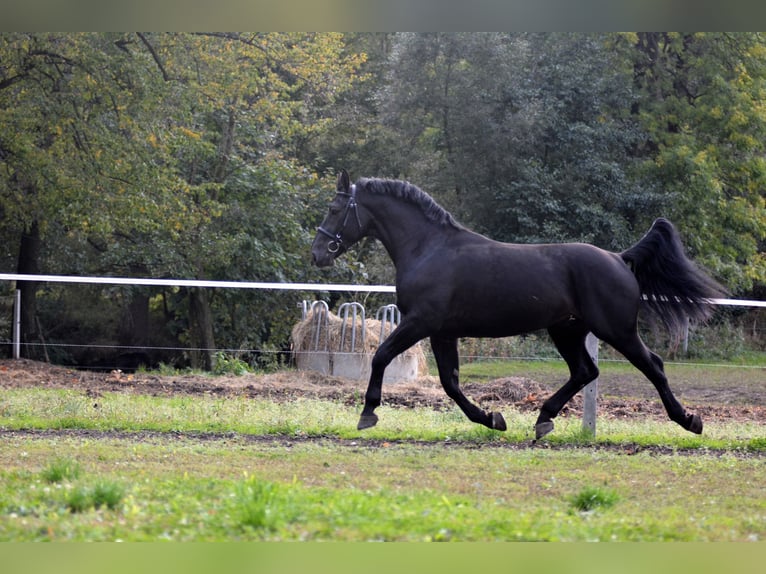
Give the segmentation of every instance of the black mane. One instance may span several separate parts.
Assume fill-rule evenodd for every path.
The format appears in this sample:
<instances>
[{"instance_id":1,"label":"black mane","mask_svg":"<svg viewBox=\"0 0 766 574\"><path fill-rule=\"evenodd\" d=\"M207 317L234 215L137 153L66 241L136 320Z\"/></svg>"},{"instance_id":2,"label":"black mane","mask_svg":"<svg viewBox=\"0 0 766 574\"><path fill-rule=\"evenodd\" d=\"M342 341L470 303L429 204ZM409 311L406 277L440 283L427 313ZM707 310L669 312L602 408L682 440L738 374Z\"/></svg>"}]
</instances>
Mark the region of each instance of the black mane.
<instances>
[{"instance_id":1,"label":"black mane","mask_svg":"<svg viewBox=\"0 0 766 574\"><path fill-rule=\"evenodd\" d=\"M442 207L429 195L416 186L405 181L389 179L369 178L363 178L357 181L357 186L375 194L388 195L412 204L418 207L429 221L442 225L449 226L459 229L463 229L462 225L457 222L449 212Z\"/></svg>"}]
</instances>

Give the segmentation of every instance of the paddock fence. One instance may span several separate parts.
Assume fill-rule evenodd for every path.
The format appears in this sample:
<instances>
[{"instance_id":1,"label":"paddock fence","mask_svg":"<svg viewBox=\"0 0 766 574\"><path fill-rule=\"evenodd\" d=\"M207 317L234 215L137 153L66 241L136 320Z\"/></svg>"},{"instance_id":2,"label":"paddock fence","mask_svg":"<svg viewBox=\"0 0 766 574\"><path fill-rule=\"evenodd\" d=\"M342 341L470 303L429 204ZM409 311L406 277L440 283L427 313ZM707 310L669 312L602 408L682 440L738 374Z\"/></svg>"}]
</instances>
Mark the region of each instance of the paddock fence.
<instances>
[{"instance_id":1,"label":"paddock fence","mask_svg":"<svg viewBox=\"0 0 766 574\"><path fill-rule=\"evenodd\" d=\"M226 289L266 289L320 293L341 292L352 294L375 293L395 293L395 286L385 285L332 284L308 283L255 282L145 278L69 276L65 275L36 275L0 273L0 281L13 282L23 281L41 283L97 284L106 285L175 287L180 288L184 287ZM596 429L596 404L598 393L598 379L583 389L584 404L583 428L594 434ZM13 357L20 358L20 349L22 344L20 332L20 312L22 303L19 290L15 290L12 335ZM766 301L731 299L711 299L714 305L753 308L766 308ZM591 335L587 342L589 352L596 363L598 363L598 340ZM238 351L230 349L199 349L207 351ZM303 301L304 317L307 306L313 304Z\"/></svg>"}]
</instances>

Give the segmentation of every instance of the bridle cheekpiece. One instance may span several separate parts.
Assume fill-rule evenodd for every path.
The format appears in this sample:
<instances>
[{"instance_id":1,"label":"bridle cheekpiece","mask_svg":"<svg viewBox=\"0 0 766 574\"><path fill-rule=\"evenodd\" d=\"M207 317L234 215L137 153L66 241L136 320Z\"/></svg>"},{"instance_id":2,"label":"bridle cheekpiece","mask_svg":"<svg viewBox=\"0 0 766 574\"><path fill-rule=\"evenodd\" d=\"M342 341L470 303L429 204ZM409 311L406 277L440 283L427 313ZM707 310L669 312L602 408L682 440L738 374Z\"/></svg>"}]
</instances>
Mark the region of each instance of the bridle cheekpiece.
<instances>
[{"instance_id":1,"label":"bridle cheekpiece","mask_svg":"<svg viewBox=\"0 0 766 574\"><path fill-rule=\"evenodd\" d=\"M342 233L345 229L352 211L353 211L358 227L361 231L362 227L358 212L358 205L356 199L356 185L352 184L349 189L349 192L337 191L337 195L348 197L348 201L346 205L344 217L342 225L337 233L333 233L320 226L316 230L330 239L327 246L329 252L335 254L344 246L342 238Z\"/></svg>"}]
</instances>

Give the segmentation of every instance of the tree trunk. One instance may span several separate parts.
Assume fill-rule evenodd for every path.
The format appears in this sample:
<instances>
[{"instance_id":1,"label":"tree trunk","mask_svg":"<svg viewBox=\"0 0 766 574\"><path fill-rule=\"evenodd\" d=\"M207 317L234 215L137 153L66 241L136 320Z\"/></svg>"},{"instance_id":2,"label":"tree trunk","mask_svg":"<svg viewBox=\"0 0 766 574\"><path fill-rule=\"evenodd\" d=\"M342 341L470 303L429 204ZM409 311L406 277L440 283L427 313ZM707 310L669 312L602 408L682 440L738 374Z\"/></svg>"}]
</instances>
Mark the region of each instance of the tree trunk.
<instances>
[{"instance_id":1,"label":"tree trunk","mask_svg":"<svg viewBox=\"0 0 766 574\"><path fill-rule=\"evenodd\" d=\"M129 348L120 350L115 363L119 368L132 370L141 367L149 367L153 365L152 357L148 348L150 335L150 321L149 302L150 298L145 288L139 287L133 287L129 293L130 300L123 306L119 326L118 341L120 346Z\"/></svg>"},{"instance_id":2,"label":"tree trunk","mask_svg":"<svg viewBox=\"0 0 766 574\"><path fill-rule=\"evenodd\" d=\"M38 283L34 281L18 281L17 286L21 294L21 314L20 318L21 342L21 355L25 358L39 360L45 358L44 350L36 346L40 339L40 333L38 329L36 303L36 295ZM17 270L18 274L39 274L39 262L41 243L38 221L34 221L21 233Z\"/></svg>"},{"instance_id":3,"label":"tree trunk","mask_svg":"<svg viewBox=\"0 0 766 574\"><path fill-rule=\"evenodd\" d=\"M119 342L121 346L138 347L144 347L148 344L149 338L149 297L146 293L139 289L133 289L131 294L129 303L123 308L119 331Z\"/></svg>"},{"instance_id":4,"label":"tree trunk","mask_svg":"<svg viewBox=\"0 0 766 574\"><path fill-rule=\"evenodd\" d=\"M146 287L131 287L128 292L129 300L122 310L119 328L119 342L120 346L139 347L148 346L150 330L149 295ZM130 276L145 276L147 272L146 266L132 264L130 268Z\"/></svg>"},{"instance_id":5,"label":"tree trunk","mask_svg":"<svg viewBox=\"0 0 766 574\"><path fill-rule=\"evenodd\" d=\"M189 288L189 327L191 348L191 368L209 371L214 368L214 351L215 345L213 329L212 313L210 307L208 290L202 288Z\"/></svg>"}]
</instances>

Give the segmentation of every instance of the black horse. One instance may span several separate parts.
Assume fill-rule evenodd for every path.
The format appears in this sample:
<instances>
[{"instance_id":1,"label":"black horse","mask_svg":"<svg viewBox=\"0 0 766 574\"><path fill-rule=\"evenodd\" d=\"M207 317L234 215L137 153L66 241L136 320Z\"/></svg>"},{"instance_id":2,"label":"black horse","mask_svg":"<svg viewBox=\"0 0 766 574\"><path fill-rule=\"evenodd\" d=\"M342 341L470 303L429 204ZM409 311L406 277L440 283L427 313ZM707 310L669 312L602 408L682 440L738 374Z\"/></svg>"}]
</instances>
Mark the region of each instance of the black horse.
<instances>
[{"instance_id":1,"label":"black horse","mask_svg":"<svg viewBox=\"0 0 766 574\"><path fill-rule=\"evenodd\" d=\"M671 420L690 431L701 434L703 426L699 415L687 413L670 390L660 357L647 348L637 333L638 307L645 306L671 329L676 329L688 319L703 320L710 316L710 300L726 291L686 258L676 229L666 219L657 219L647 234L634 246L619 254L581 243L528 245L500 243L462 227L424 191L402 180L361 179L352 185L345 169L338 177L336 194L312 244L313 262L320 267L329 266L354 243L367 235L381 241L395 265L397 302L402 321L375 353L358 429L372 427L379 421L374 411L380 405L383 374L390 361L422 339L429 337L443 388L470 420L501 431L507 428L501 413L486 412L469 401L458 387L458 337L508 337L546 328L570 370L570 379L543 404L535 428L537 440L554 429L552 420L575 394L598 376L598 369L586 351L585 340L589 331L619 351L654 384Z\"/></svg>"}]
</instances>

